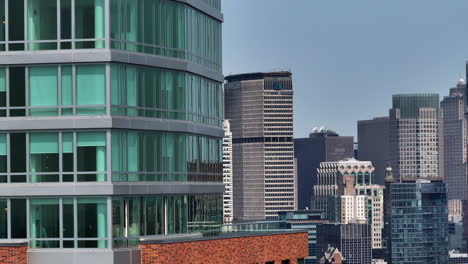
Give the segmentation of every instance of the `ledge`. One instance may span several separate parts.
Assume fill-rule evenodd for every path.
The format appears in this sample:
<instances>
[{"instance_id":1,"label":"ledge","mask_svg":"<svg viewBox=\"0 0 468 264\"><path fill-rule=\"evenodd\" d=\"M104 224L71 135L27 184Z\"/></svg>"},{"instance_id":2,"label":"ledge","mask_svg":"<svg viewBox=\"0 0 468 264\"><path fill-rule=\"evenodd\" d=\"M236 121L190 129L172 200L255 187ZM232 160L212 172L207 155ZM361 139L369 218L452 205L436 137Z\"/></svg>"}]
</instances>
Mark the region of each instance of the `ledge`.
<instances>
[{"instance_id":1,"label":"ledge","mask_svg":"<svg viewBox=\"0 0 468 264\"><path fill-rule=\"evenodd\" d=\"M0 52L0 65L19 65L42 64L55 64L78 63L101 63L112 62L132 64L183 71L204 77L221 83L225 82L222 73L202 65L188 61L175 58L167 57L135 52L131 52L119 50L107 49L72 49L70 50L54 50L32 51L18 51Z\"/></svg>"},{"instance_id":2,"label":"ledge","mask_svg":"<svg viewBox=\"0 0 468 264\"><path fill-rule=\"evenodd\" d=\"M24 240L0 240L0 247L24 247L29 245L29 242Z\"/></svg>"},{"instance_id":3,"label":"ledge","mask_svg":"<svg viewBox=\"0 0 468 264\"><path fill-rule=\"evenodd\" d=\"M0 184L0 197L30 197L53 196L109 196L120 195L124 196L131 195L161 195L184 194L209 194L224 193L224 183L204 183L182 182L138 182L132 183L124 182L120 183L106 182L88 182L86 183L14 183Z\"/></svg>"},{"instance_id":4,"label":"ledge","mask_svg":"<svg viewBox=\"0 0 468 264\"><path fill-rule=\"evenodd\" d=\"M176 1L184 3L204 13L221 22L223 22L223 17L222 12L212 7L208 4L205 2L201 0L174 0Z\"/></svg>"},{"instance_id":5,"label":"ledge","mask_svg":"<svg viewBox=\"0 0 468 264\"><path fill-rule=\"evenodd\" d=\"M222 128L197 123L188 121L138 117L110 116L54 116L52 117L16 117L0 118L0 131L18 131L55 130L63 130L96 129L118 129L135 130L154 131L173 132L188 133L222 138L224 136L224 132Z\"/></svg>"},{"instance_id":6,"label":"ledge","mask_svg":"<svg viewBox=\"0 0 468 264\"><path fill-rule=\"evenodd\" d=\"M225 239L238 238L250 237L265 236L286 235L291 234L308 233L308 230L285 230L283 231L274 231L268 232L270 231L258 232L237 232L223 233L217 236L213 236L201 237L197 236L175 237L168 236L165 238L144 238L140 239L139 244L165 244L180 243L189 242L204 241Z\"/></svg>"}]
</instances>

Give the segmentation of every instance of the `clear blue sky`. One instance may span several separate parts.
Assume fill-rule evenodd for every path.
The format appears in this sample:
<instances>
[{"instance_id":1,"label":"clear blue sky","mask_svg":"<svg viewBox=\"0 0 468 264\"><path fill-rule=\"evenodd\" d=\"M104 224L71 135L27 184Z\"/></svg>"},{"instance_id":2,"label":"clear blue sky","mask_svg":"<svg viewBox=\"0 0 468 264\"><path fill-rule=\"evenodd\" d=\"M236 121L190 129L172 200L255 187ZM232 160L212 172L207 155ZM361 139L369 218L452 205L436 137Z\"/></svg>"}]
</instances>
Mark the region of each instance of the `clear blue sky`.
<instances>
[{"instance_id":1,"label":"clear blue sky","mask_svg":"<svg viewBox=\"0 0 468 264\"><path fill-rule=\"evenodd\" d=\"M225 21L223 28L224 75L246 72L290 69L293 73L295 96L295 137L306 137L315 126L325 126L343 135L356 135L356 124L358 120L387 115L391 104L391 95L398 93L436 92L443 96L447 94L449 88L455 86L458 78L465 76L465 63L468 59L468 0L259 0L223 0L223 10Z\"/></svg>"}]
</instances>

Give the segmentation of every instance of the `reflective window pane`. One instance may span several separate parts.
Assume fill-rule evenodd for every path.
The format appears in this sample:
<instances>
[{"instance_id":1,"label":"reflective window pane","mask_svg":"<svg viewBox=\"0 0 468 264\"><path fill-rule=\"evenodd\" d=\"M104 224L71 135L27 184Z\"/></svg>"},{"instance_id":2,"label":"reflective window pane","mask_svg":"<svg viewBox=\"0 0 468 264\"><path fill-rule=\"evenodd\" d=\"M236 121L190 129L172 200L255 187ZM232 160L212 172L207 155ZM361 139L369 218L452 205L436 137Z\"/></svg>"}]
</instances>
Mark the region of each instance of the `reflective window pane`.
<instances>
[{"instance_id":1,"label":"reflective window pane","mask_svg":"<svg viewBox=\"0 0 468 264\"><path fill-rule=\"evenodd\" d=\"M75 1L75 37L78 39L102 39L105 37L104 16L104 0L82 0L78 1ZM104 48L104 41L83 41L76 43L76 48Z\"/></svg>"},{"instance_id":2,"label":"reflective window pane","mask_svg":"<svg viewBox=\"0 0 468 264\"><path fill-rule=\"evenodd\" d=\"M30 238L34 239L41 238L60 238L59 231L59 199L53 199L39 198L37 199L30 199ZM41 240L31 240L30 244L31 248L49 248L58 247L57 241Z\"/></svg>"},{"instance_id":3,"label":"reflective window pane","mask_svg":"<svg viewBox=\"0 0 468 264\"><path fill-rule=\"evenodd\" d=\"M73 199L63 199L63 237L66 238L73 238L74 236L74 210Z\"/></svg>"},{"instance_id":4,"label":"reflective window pane","mask_svg":"<svg viewBox=\"0 0 468 264\"><path fill-rule=\"evenodd\" d=\"M27 28L28 30L27 34L28 40L32 41L43 40L57 40L57 0L28 0L27 13ZM57 49L57 43L53 42L43 43L33 42L29 44L28 50Z\"/></svg>"},{"instance_id":5,"label":"reflective window pane","mask_svg":"<svg viewBox=\"0 0 468 264\"><path fill-rule=\"evenodd\" d=\"M8 238L7 227L8 211L7 204L7 200L0 200L0 239L6 239Z\"/></svg>"},{"instance_id":6,"label":"reflective window pane","mask_svg":"<svg viewBox=\"0 0 468 264\"><path fill-rule=\"evenodd\" d=\"M103 198L78 198L78 208L77 206L78 213L77 217L78 231L78 238L107 238L107 199ZM106 241L101 240L97 241L79 241L79 247L89 247L106 248Z\"/></svg>"},{"instance_id":7,"label":"reflective window pane","mask_svg":"<svg viewBox=\"0 0 468 264\"><path fill-rule=\"evenodd\" d=\"M77 165L78 171L89 172L106 172L106 132L78 132L77 135ZM96 174L82 174L83 181L106 181L106 173L98 173Z\"/></svg>"},{"instance_id":8,"label":"reflective window pane","mask_svg":"<svg viewBox=\"0 0 468 264\"><path fill-rule=\"evenodd\" d=\"M58 77L57 79L58 71L57 66L44 67L43 65L38 67L29 67L29 103L32 108L30 111L30 116L50 116L57 115L58 112L56 107L58 104Z\"/></svg>"},{"instance_id":9,"label":"reflective window pane","mask_svg":"<svg viewBox=\"0 0 468 264\"><path fill-rule=\"evenodd\" d=\"M26 200L24 199L11 199L11 220L12 218L11 227L11 237L14 238L26 238L26 229L27 231L26 224Z\"/></svg>"},{"instance_id":10,"label":"reflective window pane","mask_svg":"<svg viewBox=\"0 0 468 264\"><path fill-rule=\"evenodd\" d=\"M105 108L104 106L106 102L105 93L106 78L105 77L105 65L83 65L76 67L76 98L78 106L89 106L87 107L81 107L77 109L77 113L83 115L88 115L105 114Z\"/></svg>"},{"instance_id":11,"label":"reflective window pane","mask_svg":"<svg viewBox=\"0 0 468 264\"><path fill-rule=\"evenodd\" d=\"M30 147L29 145L30 155L30 182L57 182L59 179L58 174L53 175L49 174L40 174L42 173L55 172L59 172L59 162L58 133L30 133L29 139Z\"/></svg>"}]
</instances>

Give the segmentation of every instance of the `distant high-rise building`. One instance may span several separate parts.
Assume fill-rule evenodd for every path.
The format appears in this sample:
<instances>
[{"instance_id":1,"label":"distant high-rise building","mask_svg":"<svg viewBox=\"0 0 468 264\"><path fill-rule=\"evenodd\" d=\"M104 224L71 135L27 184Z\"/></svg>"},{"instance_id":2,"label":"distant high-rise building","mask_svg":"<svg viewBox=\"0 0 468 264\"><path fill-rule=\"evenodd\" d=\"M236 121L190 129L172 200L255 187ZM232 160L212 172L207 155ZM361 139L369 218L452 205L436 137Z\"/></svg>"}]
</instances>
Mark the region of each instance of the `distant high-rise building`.
<instances>
[{"instance_id":1,"label":"distant high-rise building","mask_svg":"<svg viewBox=\"0 0 468 264\"><path fill-rule=\"evenodd\" d=\"M394 177L398 178L429 178L431 179L443 177L443 163L439 163L440 155L439 149L443 149L443 144L439 140L439 94L401 94L393 96L393 106L390 110L390 142L391 164L393 168Z\"/></svg>"},{"instance_id":2,"label":"distant high-rise building","mask_svg":"<svg viewBox=\"0 0 468 264\"><path fill-rule=\"evenodd\" d=\"M367 222L367 196L363 195L342 195L340 201L341 199L341 223L346 224L354 222Z\"/></svg>"},{"instance_id":3,"label":"distant high-rise building","mask_svg":"<svg viewBox=\"0 0 468 264\"><path fill-rule=\"evenodd\" d=\"M383 185L385 176L386 165L390 160L389 133L390 135L389 117L379 117L371 120L364 120L358 121L358 130L359 160L364 160L371 161L375 168L375 176L376 184Z\"/></svg>"},{"instance_id":4,"label":"distant high-rise building","mask_svg":"<svg viewBox=\"0 0 468 264\"><path fill-rule=\"evenodd\" d=\"M367 220L371 226L372 244L372 248L376 250L378 249L382 249L383 245L382 242L384 223L384 186L375 184L361 184L356 184L357 196L366 196L366 209L365 207L366 216L365 216Z\"/></svg>"},{"instance_id":5,"label":"distant high-rise building","mask_svg":"<svg viewBox=\"0 0 468 264\"><path fill-rule=\"evenodd\" d=\"M467 124L464 112L465 106L465 101L464 97L466 86L465 82L462 78L458 83L456 88L450 89L449 96L445 96L441 102L442 130L443 145L444 179L447 184L448 194L448 199L453 199L464 200L468 199L468 176L466 167L467 157Z\"/></svg>"},{"instance_id":6,"label":"distant high-rise building","mask_svg":"<svg viewBox=\"0 0 468 264\"><path fill-rule=\"evenodd\" d=\"M234 203L234 218L245 220L266 219L276 218L278 211L294 210L296 206L296 189L293 132L293 97L292 74L285 71L283 72L253 73L234 75L226 77L225 92L225 118L230 120L233 139L233 181Z\"/></svg>"},{"instance_id":7,"label":"distant high-rise building","mask_svg":"<svg viewBox=\"0 0 468 264\"><path fill-rule=\"evenodd\" d=\"M369 224L323 224L318 226L317 227L317 248L319 256L324 256L325 253L330 246L339 249L346 260L346 264L370 264L372 261L371 234Z\"/></svg>"},{"instance_id":8,"label":"distant high-rise building","mask_svg":"<svg viewBox=\"0 0 468 264\"><path fill-rule=\"evenodd\" d=\"M291 229L307 230L309 235L308 239L309 247L309 256L305 260L304 264L318 264L321 256L317 256L317 226L329 222L324 219L323 212L319 211L309 210L304 210L300 211L279 212L279 220L282 220L286 222L288 227Z\"/></svg>"},{"instance_id":9,"label":"distant high-rise building","mask_svg":"<svg viewBox=\"0 0 468 264\"><path fill-rule=\"evenodd\" d=\"M393 183L391 187L392 202L391 229L391 264L405 264L409 263L422 264L447 264L449 247L448 238L448 210L447 201L446 184L441 181L432 181L419 179L411 182L407 181L403 182Z\"/></svg>"},{"instance_id":10,"label":"distant high-rise building","mask_svg":"<svg viewBox=\"0 0 468 264\"><path fill-rule=\"evenodd\" d=\"M368 222L372 227L371 233L372 239L372 249L382 249L382 231L384 223L383 205L384 201L383 194L383 186L374 184L374 168L371 162L367 161L358 161L354 159L348 159L348 160L336 162L322 162L318 171L318 183L314 187L315 191L314 200L314 208L320 210L324 211L327 219L333 222L340 222L344 224L355 222Z\"/></svg>"},{"instance_id":11,"label":"distant high-rise building","mask_svg":"<svg viewBox=\"0 0 468 264\"><path fill-rule=\"evenodd\" d=\"M224 223L232 222L233 218L233 169L232 162L233 164L232 153L232 134L230 128L230 124L229 120L224 120L223 127L225 132L223 140L223 181L225 186L225 190L223 196L223 213Z\"/></svg>"},{"instance_id":12,"label":"distant high-rise building","mask_svg":"<svg viewBox=\"0 0 468 264\"><path fill-rule=\"evenodd\" d=\"M341 206L340 197L343 195L352 195L356 193L355 186L359 184L366 185L373 183L373 179L374 168L371 162L363 161L358 161L353 158L336 162L322 162L317 172L317 183L314 187L313 206L314 209L323 210L328 220L334 222L341 222Z\"/></svg>"},{"instance_id":13,"label":"distant high-rise building","mask_svg":"<svg viewBox=\"0 0 468 264\"><path fill-rule=\"evenodd\" d=\"M336 133L330 130L321 128L319 129L314 129L308 138L300 138L294 139L295 155L297 162L298 200L298 208L303 209L307 207L311 207L311 200L313 193L313 188L317 181L317 170L319 167L321 162L334 162L351 158L354 156L353 147L353 136L340 136Z\"/></svg>"},{"instance_id":14,"label":"distant high-rise building","mask_svg":"<svg viewBox=\"0 0 468 264\"><path fill-rule=\"evenodd\" d=\"M384 257L387 262L391 264L391 215L392 217L391 208L391 186L395 181L393 177L393 172L390 164L391 163L387 164L385 181L384 196L384 204L383 208L384 216L384 222L382 235L383 235L382 243L384 248Z\"/></svg>"},{"instance_id":15,"label":"distant high-rise building","mask_svg":"<svg viewBox=\"0 0 468 264\"><path fill-rule=\"evenodd\" d=\"M466 253L460 253L459 251L455 250L450 250L449 252L449 256L448 263L451 264L468 264L468 254Z\"/></svg>"}]
</instances>

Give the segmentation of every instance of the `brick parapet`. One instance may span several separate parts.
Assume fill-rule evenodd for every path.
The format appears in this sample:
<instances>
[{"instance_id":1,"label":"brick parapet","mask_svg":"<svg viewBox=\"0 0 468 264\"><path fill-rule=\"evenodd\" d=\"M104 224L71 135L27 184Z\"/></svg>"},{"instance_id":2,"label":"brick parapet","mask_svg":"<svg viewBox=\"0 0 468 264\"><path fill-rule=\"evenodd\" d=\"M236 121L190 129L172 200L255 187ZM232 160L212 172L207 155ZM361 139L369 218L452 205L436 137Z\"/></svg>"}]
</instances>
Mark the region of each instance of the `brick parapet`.
<instances>
[{"instance_id":1,"label":"brick parapet","mask_svg":"<svg viewBox=\"0 0 468 264\"><path fill-rule=\"evenodd\" d=\"M158 264L201 263L205 264L230 263L259 264L270 263L281 264L282 261L289 260L291 264L297 264L297 259L302 259L308 256L308 237L307 232L294 233L251 236L253 235L222 238L207 238L190 241L168 241L164 243L147 241L140 245L142 264Z\"/></svg>"},{"instance_id":2,"label":"brick parapet","mask_svg":"<svg viewBox=\"0 0 468 264\"><path fill-rule=\"evenodd\" d=\"M3 264L27 264L27 256L28 244L25 242L13 242L9 243L0 242L0 263Z\"/></svg>"}]
</instances>

